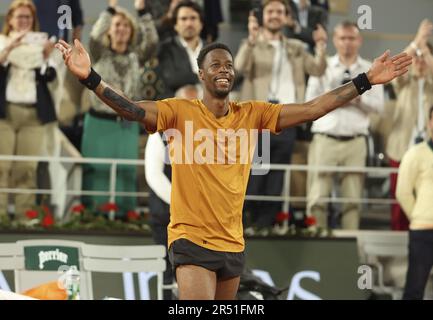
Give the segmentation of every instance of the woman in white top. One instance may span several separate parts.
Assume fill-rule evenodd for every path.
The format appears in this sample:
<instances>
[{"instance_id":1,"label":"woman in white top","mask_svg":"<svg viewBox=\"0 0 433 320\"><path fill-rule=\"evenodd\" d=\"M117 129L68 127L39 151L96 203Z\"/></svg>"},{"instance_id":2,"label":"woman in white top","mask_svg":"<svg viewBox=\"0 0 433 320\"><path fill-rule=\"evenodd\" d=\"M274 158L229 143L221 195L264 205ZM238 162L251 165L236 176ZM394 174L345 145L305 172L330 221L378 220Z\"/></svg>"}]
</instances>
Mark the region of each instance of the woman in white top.
<instances>
[{"instance_id":1,"label":"woman in white top","mask_svg":"<svg viewBox=\"0 0 433 320\"><path fill-rule=\"evenodd\" d=\"M14 0L11 4L6 15L3 32L0 38L0 155L37 156L41 154L41 146L45 137L45 124L56 120L54 104L46 84L56 78L56 70L47 64L54 45L46 39L46 35L38 32L38 25L35 5L29 0ZM32 189L36 187L36 174L37 162L24 161L0 161L0 188L14 187L21 189ZM31 209L35 202L35 196L27 194L16 194L15 199L15 212L17 218L22 218L27 210ZM8 205L8 195L0 192L0 218L6 216Z\"/></svg>"}]
</instances>

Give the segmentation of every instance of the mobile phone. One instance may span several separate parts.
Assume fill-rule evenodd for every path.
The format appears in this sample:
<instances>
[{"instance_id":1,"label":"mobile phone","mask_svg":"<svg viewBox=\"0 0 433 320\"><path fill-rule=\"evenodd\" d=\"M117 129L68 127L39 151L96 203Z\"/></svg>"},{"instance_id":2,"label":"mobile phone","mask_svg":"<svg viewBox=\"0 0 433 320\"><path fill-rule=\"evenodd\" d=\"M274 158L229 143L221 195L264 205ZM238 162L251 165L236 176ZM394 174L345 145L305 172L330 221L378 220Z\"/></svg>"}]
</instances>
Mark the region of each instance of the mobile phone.
<instances>
[{"instance_id":1,"label":"mobile phone","mask_svg":"<svg viewBox=\"0 0 433 320\"><path fill-rule=\"evenodd\" d=\"M48 39L48 34L44 32L29 32L23 37L22 42L24 43L34 45L44 45Z\"/></svg>"},{"instance_id":2,"label":"mobile phone","mask_svg":"<svg viewBox=\"0 0 433 320\"><path fill-rule=\"evenodd\" d=\"M263 12L261 7L257 7L253 8L254 15L256 18L260 27L261 26L263 25Z\"/></svg>"}]
</instances>

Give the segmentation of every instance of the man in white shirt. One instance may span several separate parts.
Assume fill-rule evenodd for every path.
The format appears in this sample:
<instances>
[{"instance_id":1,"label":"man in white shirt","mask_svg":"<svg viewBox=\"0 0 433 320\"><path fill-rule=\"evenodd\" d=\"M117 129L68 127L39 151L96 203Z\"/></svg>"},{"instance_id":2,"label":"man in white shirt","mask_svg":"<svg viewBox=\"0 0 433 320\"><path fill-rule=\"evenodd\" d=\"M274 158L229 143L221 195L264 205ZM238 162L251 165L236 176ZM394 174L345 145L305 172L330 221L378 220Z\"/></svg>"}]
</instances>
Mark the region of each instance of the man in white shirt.
<instances>
[{"instance_id":1,"label":"man in white shirt","mask_svg":"<svg viewBox=\"0 0 433 320\"><path fill-rule=\"evenodd\" d=\"M369 123L368 113L373 112L379 112L383 110L384 99L383 86L377 86L364 96L356 98L345 107L334 111L313 123L312 130L314 137L309 152L308 162L310 166L331 166L364 167L367 155L366 137L368 133ZM349 82L357 73L367 71L372 63L359 57L359 50L362 44L362 38L358 26L354 23L346 21L336 25L333 41L337 51L335 56L328 58L328 66L324 76L320 77L310 77L307 88L306 99L308 100L318 96L330 89L335 88L343 83ZM328 198L332 190L333 174L328 172L320 172L315 170L309 172L308 209L308 214L316 217L318 227L327 228L327 206L325 202L321 202L320 198ZM343 198L360 199L362 194L363 184L363 173L343 173L341 179L341 193ZM343 229L358 229L360 220L360 206L358 202L342 204L342 219L341 224Z\"/></svg>"}]
</instances>

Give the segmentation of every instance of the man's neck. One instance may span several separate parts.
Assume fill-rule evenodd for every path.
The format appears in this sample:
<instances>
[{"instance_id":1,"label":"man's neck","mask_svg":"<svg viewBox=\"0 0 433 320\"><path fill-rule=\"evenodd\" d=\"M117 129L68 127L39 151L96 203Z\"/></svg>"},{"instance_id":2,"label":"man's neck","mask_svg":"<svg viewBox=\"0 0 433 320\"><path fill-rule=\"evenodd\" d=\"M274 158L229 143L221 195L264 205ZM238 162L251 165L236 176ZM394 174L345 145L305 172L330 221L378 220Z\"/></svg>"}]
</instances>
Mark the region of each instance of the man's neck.
<instances>
[{"instance_id":1,"label":"man's neck","mask_svg":"<svg viewBox=\"0 0 433 320\"><path fill-rule=\"evenodd\" d=\"M199 37L193 37L195 38L185 39L187 38L182 38L186 43L189 48L193 51L195 51L199 45L200 39Z\"/></svg>"},{"instance_id":2,"label":"man's neck","mask_svg":"<svg viewBox=\"0 0 433 320\"><path fill-rule=\"evenodd\" d=\"M216 118L220 118L224 116L228 113L229 109L229 97L223 98L216 98L205 92L204 95L203 99L203 103L208 109L210 111L214 114Z\"/></svg>"},{"instance_id":3,"label":"man's neck","mask_svg":"<svg viewBox=\"0 0 433 320\"><path fill-rule=\"evenodd\" d=\"M276 32L273 32L265 28L263 32L263 35L266 40L270 41L277 40L281 40L282 38L282 34L281 30Z\"/></svg>"},{"instance_id":4,"label":"man's neck","mask_svg":"<svg viewBox=\"0 0 433 320\"><path fill-rule=\"evenodd\" d=\"M349 67L355 63L357 61L358 57L359 56L355 55L353 56L339 56L339 60L344 66Z\"/></svg>"},{"instance_id":5,"label":"man's neck","mask_svg":"<svg viewBox=\"0 0 433 320\"><path fill-rule=\"evenodd\" d=\"M113 42L111 44L111 49L117 53L122 54L126 52L128 47L128 45L127 43Z\"/></svg>"}]
</instances>

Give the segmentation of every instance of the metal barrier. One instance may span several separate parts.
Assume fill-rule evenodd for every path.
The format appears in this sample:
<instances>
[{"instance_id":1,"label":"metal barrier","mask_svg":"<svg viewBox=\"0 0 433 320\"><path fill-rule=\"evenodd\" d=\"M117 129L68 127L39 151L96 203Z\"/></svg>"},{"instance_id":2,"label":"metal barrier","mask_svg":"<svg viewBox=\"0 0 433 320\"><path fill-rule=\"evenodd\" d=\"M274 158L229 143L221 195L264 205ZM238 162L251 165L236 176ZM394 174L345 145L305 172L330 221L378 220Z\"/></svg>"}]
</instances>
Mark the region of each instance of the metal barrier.
<instances>
[{"instance_id":1,"label":"metal barrier","mask_svg":"<svg viewBox=\"0 0 433 320\"><path fill-rule=\"evenodd\" d=\"M10 156L0 155L0 161L27 161L56 163L81 165L86 164L105 164L110 166L110 182L108 191L70 190L65 186L65 194L71 196L109 196L109 201L114 202L116 196L129 197L149 197L149 192L116 192L117 168L120 165L125 165L144 166L144 160L118 159L58 157L18 156ZM281 196L269 196L247 195L245 200L260 201L278 201L283 202L283 210L287 212L291 201L303 202L307 202L307 197L294 197L290 196L290 186L291 172L296 171L317 171L324 172L343 173L347 172L354 173L370 174L376 177L380 176L385 177L398 172L397 168L357 167L314 166L302 165L291 165L271 164L269 166L270 170L279 170L285 172L284 184L283 191ZM384 198L371 199L365 198L358 199L348 198L321 198L320 202L375 204L380 204L389 205L396 202L394 199ZM0 193L10 193L15 194L19 193L36 194L52 194L53 190L30 189L0 188ZM258 170L261 166L253 166Z\"/></svg>"}]
</instances>

